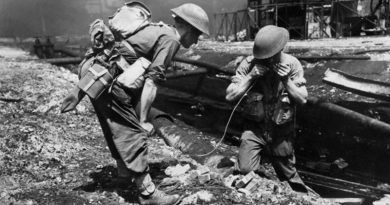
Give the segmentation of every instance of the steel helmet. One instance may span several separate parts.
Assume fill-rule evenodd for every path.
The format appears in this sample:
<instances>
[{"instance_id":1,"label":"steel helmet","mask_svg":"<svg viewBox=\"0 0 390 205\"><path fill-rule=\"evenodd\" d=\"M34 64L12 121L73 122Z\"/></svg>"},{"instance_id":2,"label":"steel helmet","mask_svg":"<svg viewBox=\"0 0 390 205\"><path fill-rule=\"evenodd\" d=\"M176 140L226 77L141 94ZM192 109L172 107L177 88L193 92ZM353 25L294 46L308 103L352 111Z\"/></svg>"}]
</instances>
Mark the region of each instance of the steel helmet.
<instances>
[{"instance_id":1,"label":"steel helmet","mask_svg":"<svg viewBox=\"0 0 390 205\"><path fill-rule=\"evenodd\" d=\"M175 15L181 18L194 27L200 31L208 35L209 35L209 19L207 13L199 6L195 4L191 3L187 3L183 4L178 7L171 9L174 15Z\"/></svg>"},{"instance_id":2,"label":"steel helmet","mask_svg":"<svg viewBox=\"0 0 390 205\"><path fill-rule=\"evenodd\" d=\"M283 49L289 39L289 32L284 28L272 25L267 25L260 29L256 35L254 42L253 53L254 57L257 59L264 59L272 57Z\"/></svg>"}]
</instances>

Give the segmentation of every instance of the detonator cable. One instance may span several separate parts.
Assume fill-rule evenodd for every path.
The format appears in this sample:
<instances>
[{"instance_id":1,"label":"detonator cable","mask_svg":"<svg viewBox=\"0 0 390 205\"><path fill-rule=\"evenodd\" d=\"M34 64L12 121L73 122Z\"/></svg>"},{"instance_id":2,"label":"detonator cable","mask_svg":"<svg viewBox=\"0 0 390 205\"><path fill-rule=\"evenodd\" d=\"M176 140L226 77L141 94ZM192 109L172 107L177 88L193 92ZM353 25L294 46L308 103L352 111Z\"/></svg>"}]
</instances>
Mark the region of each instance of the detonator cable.
<instances>
[{"instance_id":1,"label":"detonator cable","mask_svg":"<svg viewBox=\"0 0 390 205\"><path fill-rule=\"evenodd\" d=\"M201 157L207 156L211 154L217 150L222 143L224 139L226 136L227 130L230 124L231 120L233 116L233 115L241 102L254 85L256 81L254 81L247 89L236 104L232 111L225 127L224 132L220 140L214 148L214 149L209 152L205 154L196 155L196 156Z\"/></svg>"}]
</instances>

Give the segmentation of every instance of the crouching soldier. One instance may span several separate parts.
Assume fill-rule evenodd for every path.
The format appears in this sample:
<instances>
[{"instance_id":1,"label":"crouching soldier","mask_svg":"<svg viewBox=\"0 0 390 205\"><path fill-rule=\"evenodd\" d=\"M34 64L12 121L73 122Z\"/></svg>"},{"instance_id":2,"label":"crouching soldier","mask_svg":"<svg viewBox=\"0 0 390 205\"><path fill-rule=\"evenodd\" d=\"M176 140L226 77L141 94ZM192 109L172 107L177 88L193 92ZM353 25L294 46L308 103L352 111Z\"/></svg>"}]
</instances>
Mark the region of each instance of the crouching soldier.
<instances>
[{"instance_id":1,"label":"crouching soldier","mask_svg":"<svg viewBox=\"0 0 390 205\"><path fill-rule=\"evenodd\" d=\"M262 123L248 123L246 128L241 137L241 144L239 149L238 166L240 172L245 173L261 170L261 155L265 153L270 156L274 168L278 176L282 180L287 180L293 189L298 191L307 192L307 188L298 175L295 165L295 159L292 139L295 134L295 117L296 112L295 107L296 104L305 104L308 94L305 85L304 73L300 62L294 57L283 52L284 47L289 39L289 34L287 30L278 26L269 25L260 29L255 38L253 50L253 55L246 58L237 68L236 73L226 91L226 100L231 101L236 100L244 95L249 88L253 92L260 93L263 98L256 103L262 103L263 111L264 119Z\"/></svg>"},{"instance_id":2,"label":"crouching soldier","mask_svg":"<svg viewBox=\"0 0 390 205\"><path fill-rule=\"evenodd\" d=\"M146 119L156 95L157 89L156 83L165 80L165 71L182 44L186 49L197 42L199 36L203 33L209 35L209 31L208 27L209 21L207 14L202 8L194 4L187 3L171 10L175 21L175 27L170 26L160 23L156 24L152 23L145 25L133 34L123 39L134 51L137 58L144 58L150 61L150 65L146 68L142 78L141 88L137 90L130 90L119 80L121 75L112 84L109 89L105 90L96 99L90 98L94 107L112 156L116 160L118 169L118 176L125 180L131 180L133 178L139 192L139 200L140 204L149 204L168 205L177 203L181 198L177 195L168 195L157 189L150 176L147 158L148 149L147 138L153 127ZM76 93L66 98L63 105L63 113L73 109L85 94L78 92L81 89L75 88ZM126 5L138 7L142 10L141 14L150 15L149 9L141 3L137 2L133 2ZM141 108L136 112L136 105ZM113 72L114 78L118 76Z\"/></svg>"}]
</instances>

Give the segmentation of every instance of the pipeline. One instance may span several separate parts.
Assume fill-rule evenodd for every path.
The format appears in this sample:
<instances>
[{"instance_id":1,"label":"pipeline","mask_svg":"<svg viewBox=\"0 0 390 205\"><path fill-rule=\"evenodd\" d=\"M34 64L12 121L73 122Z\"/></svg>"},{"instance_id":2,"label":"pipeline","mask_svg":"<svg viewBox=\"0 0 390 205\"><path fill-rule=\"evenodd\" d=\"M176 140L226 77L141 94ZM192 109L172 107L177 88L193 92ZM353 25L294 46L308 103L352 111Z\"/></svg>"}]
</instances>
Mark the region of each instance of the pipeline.
<instances>
[{"instance_id":1,"label":"pipeline","mask_svg":"<svg viewBox=\"0 0 390 205\"><path fill-rule=\"evenodd\" d=\"M390 51L390 48L386 47L384 48L379 48L364 50L357 51L352 54L355 54L357 55L366 53L379 52L386 52Z\"/></svg>"},{"instance_id":2,"label":"pipeline","mask_svg":"<svg viewBox=\"0 0 390 205\"><path fill-rule=\"evenodd\" d=\"M61 58L53 58L45 59L45 61L51 64L55 65L59 65L74 64L78 64L82 62L83 58L79 57L65 57Z\"/></svg>"},{"instance_id":3,"label":"pipeline","mask_svg":"<svg viewBox=\"0 0 390 205\"><path fill-rule=\"evenodd\" d=\"M83 55L80 55L80 52L73 51L69 49L63 48L57 48L53 51L62 53L71 57L79 57Z\"/></svg>"},{"instance_id":4,"label":"pipeline","mask_svg":"<svg viewBox=\"0 0 390 205\"><path fill-rule=\"evenodd\" d=\"M173 79L178 78L191 76L195 75L199 75L208 73L208 70L204 68L199 68L195 70L181 71L170 72L166 74L166 78L169 79Z\"/></svg>"},{"instance_id":5,"label":"pipeline","mask_svg":"<svg viewBox=\"0 0 390 205\"><path fill-rule=\"evenodd\" d=\"M363 127L367 129L374 130L378 132L384 136L390 136L390 125L387 123L378 120L359 113L354 111L335 104L328 102L321 101L321 100L315 97L310 97L308 100L308 106L314 106L318 108L326 110L341 116L347 119L358 123L362 125Z\"/></svg>"},{"instance_id":6,"label":"pipeline","mask_svg":"<svg viewBox=\"0 0 390 205\"><path fill-rule=\"evenodd\" d=\"M178 57L174 57L173 60L174 61L189 64L194 65L199 67L203 67L213 71L215 71L226 74L232 74L231 72L221 69L219 65L214 64L201 61L189 59Z\"/></svg>"},{"instance_id":7,"label":"pipeline","mask_svg":"<svg viewBox=\"0 0 390 205\"><path fill-rule=\"evenodd\" d=\"M232 73L227 71L220 68L220 66L213 64L195 60L182 58L180 57L174 57L173 60L174 61L178 62L183 63L194 65L200 67L206 68L210 71L215 71L226 74L232 74ZM51 64L55 65L74 64L80 64L83 59L80 57L64 57L60 58L55 58L45 59L45 61ZM198 72L203 72L201 71L195 71Z\"/></svg>"}]
</instances>

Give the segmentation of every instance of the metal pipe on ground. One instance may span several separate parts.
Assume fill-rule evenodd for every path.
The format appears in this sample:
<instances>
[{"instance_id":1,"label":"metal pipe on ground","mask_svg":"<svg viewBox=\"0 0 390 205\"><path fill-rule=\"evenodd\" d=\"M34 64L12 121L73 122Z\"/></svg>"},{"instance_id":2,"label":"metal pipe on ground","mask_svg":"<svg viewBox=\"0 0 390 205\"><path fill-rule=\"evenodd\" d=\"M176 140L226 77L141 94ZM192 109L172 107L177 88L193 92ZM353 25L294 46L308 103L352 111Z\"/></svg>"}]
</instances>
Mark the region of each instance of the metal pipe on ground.
<instances>
[{"instance_id":1,"label":"metal pipe on ground","mask_svg":"<svg viewBox=\"0 0 390 205\"><path fill-rule=\"evenodd\" d=\"M54 52L60 52L71 57L79 57L81 56L79 52L76 52L69 49L63 48L58 48L54 50L56 51Z\"/></svg>"},{"instance_id":2,"label":"metal pipe on ground","mask_svg":"<svg viewBox=\"0 0 390 205\"><path fill-rule=\"evenodd\" d=\"M166 74L166 78L169 79L173 79L178 78L191 76L196 75L206 74L208 72L207 69L203 68L199 68L195 70L179 71L171 72Z\"/></svg>"},{"instance_id":3,"label":"metal pipe on ground","mask_svg":"<svg viewBox=\"0 0 390 205\"><path fill-rule=\"evenodd\" d=\"M174 56L173 61L190 64L193 65L200 67L206 68L206 69L215 71L227 74L233 74L220 68L220 66L213 64L195 60L187 59L179 57L175 57ZM64 57L62 58L55 58L45 59L46 62L56 65L73 64L79 64L83 59L80 57ZM193 71L196 72L204 72L202 71Z\"/></svg>"},{"instance_id":4,"label":"metal pipe on ground","mask_svg":"<svg viewBox=\"0 0 390 205\"><path fill-rule=\"evenodd\" d=\"M53 58L45 59L45 61L51 64L55 65L59 65L74 64L78 64L82 62L83 58L79 57L65 57L61 58Z\"/></svg>"},{"instance_id":5,"label":"metal pipe on ground","mask_svg":"<svg viewBox=\"0 0 390 205\"><path fill-rule=\"evenodd\" d=\"M357 112L343 107L329 102L325 102L315 97L310 97L308 100L308 105L311 106L315 106L321 109L324 109L339 115L349 120L350 120L354 121L368 129L374 130L378 132L384 136L390 136L390 124L375 119L359 113Z\"/></svg>"},{"instance_id":6,"label":"metal pipe on ground","mask_svg":"<svg viewBox=\"0 0 390 205\"><path fill-rule=\"evenodd\" d=\"M352 54L355 54L357 55L366 53L381 52L386 52L390 51L390 48L386 47L384 48L379 48L364 50L357 51Z\"/></svg>"},{"instance_id":7,"label":"metal pipe on ground","mask_svg":"<svg viewBox=\"0 0 390 205\"><path fill-rule=\"evenodd\" d=\"M219 72L227 74L232 74L231 72L221 69L221 67L215 64L205 62L196 60L188 59L180 57L175 57L174 56L173 61L184 63L185 63L193 65L200 67L202 67Z\"/></svg>"}]
</instances>

